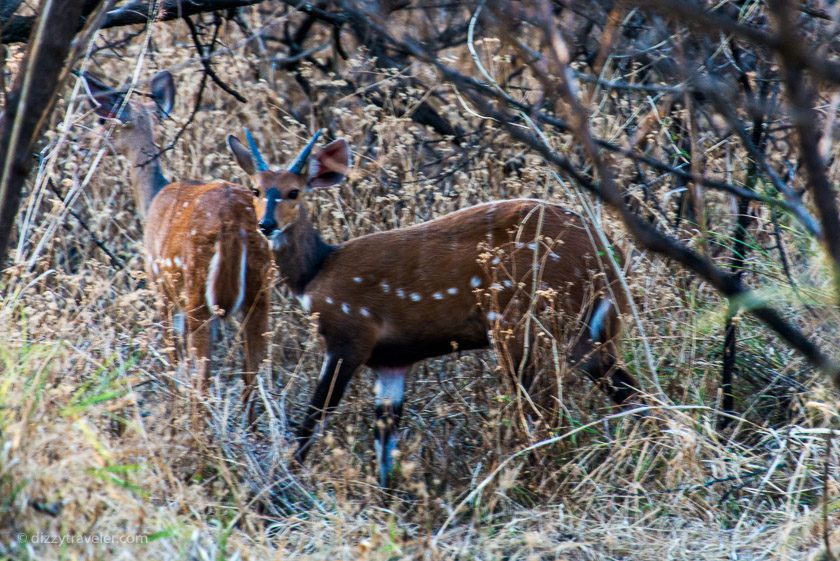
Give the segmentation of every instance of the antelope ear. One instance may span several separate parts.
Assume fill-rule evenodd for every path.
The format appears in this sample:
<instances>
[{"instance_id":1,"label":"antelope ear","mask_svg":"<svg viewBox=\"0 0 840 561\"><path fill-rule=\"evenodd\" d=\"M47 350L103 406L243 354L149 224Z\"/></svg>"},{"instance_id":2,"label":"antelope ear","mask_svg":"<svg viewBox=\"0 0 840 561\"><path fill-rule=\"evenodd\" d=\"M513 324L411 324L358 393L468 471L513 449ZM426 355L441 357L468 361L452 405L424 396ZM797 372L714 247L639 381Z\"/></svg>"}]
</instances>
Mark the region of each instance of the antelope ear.
<instances>
[{"instance_id":1,"label":"antelope ear","mask_svg":"<svg viewBox=\"0 0 840 561\"><path fill-rule=\"evenodd\" d=\"M118 118L123 122L127 122L130 117L130 107L126 104L123 108L124 94L109 87L100 81L87 74L82 74L89 100L95 111L98 115L104 118Z\"/></svg>"},{"instance_id":2,"label":"antelope ear","mask_svg":"<svg viewBox=\"0 0 840 561\"><path fill-rule=\"evenodd\" d=\"M152 96L162 117L167 118L174 106L175 94L175 86L173 77L169 71L164 70L157 73L153 78L151 82Z\"/></svg>"},{"instance_id":3,"label":"antelope ear","mask_svg":"<svg viewBox=\"0 0 840 561\"><path fill-rule=\"evenodd\" d=\"M312 189L329 187L341 183L349 173L351 158L349 146L345 139L339 138L325 146L314 155L309 165L307 186Z\"/></svg>"},{"instance_id":4,"label":"antelope ear","mask_svg":"<svg viewBox=\"0 0 840 561\"><path fill-rule=\"evenodd\" d=\"M249 150L241 142L235 135L228 135L227 140L228 145L235 159L241 168L249 175L255 175L255 165Z\"/></svg>"}]
</instances>

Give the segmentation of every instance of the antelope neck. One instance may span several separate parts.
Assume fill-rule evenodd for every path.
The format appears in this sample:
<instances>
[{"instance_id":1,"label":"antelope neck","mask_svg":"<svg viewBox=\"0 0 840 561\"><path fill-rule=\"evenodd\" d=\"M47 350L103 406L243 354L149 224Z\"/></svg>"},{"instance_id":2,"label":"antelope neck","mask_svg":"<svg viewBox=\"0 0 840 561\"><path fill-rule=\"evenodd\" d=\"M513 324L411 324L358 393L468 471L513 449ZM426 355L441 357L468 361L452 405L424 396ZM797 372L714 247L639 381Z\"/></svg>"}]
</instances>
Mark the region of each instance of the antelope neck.
<instances>
[{"instance_id":1,"label":"antelope neck","mask_svg":"<svg viewBox=\"0 0 840 561\"><path fill-rule=\"evenodd\" d=\"M285 277L285 281L295 295L302 295L305 291L308 284L317 276L328 256L338 249L337 246L330 245L324 241L304 210L301 207L300 218L292 224L288 226L282 234L284 238L284 242L276 252L276 261L281 273Z\"/></svg>"},{"instance_id":2,"label":"antelope neck","mask_svg":"<svg viewBox=\"0 0 840 561\"><path fill-rule=\"evenodd\" d=\"M148 143L131 149L130 158L132 165L131 172L132 180L137 196L137 201L144 216L156 195L170 182L163 173L160 162L159 151L153 142L149 141Z\"/></svg>"}]
</instances>

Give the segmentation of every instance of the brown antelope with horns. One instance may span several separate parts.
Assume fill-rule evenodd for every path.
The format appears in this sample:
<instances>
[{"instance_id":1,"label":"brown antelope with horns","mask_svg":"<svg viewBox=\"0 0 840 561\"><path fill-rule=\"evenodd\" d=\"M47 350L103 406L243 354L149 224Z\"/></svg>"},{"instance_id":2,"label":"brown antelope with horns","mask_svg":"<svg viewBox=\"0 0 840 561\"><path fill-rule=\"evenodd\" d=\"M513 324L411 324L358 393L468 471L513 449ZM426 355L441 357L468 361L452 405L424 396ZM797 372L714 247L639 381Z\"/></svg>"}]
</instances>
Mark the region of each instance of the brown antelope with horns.
<instances>
[{"instance_id":1,"label":"brown antelope with horns","mask_svg":"<svg viewBox=\"0 0 840 561\"><path fill-rule=\"evenodd\" d=\"M87 75L85 80L97 114L107 119L116 119L115 147L126 156L131 164L131 181L138 208L145 219L144 240L148 278L158 287L163 300L170 327L175 319L185 325L187 349L197 365L197 388L201 396L205 394L211 371L211 351L212 327L216 317L227 318L238 312L244 313L242 328L245 356L243 403L252 427L256 418L251 399L257 373L265 355L268 324L271 257L267 241L258 231L252 192L243 187L223 181L205 183L191 181L171 182L163 175L153 131L158 116L167 116L174 104L175 86L171 73L162 70L151 81L151 102L126 102L124 92L114 90ZM193 427L197 426L197 407L193 405Z\"/></svg>"},{"instance_id":2,"label":"brown antelope with horns","mask_svg":"<svg viewBox=\"0 0 840 561\"><path fill-rule=\"evenodd\" d=\"M363 364L375 370L376 443L380 485L387 486L392 471L407 374L413 363L433 356L489 346L488 332L495 321L516 323L534 301L534 290L554 289L565 296L561 313L579 323L583 336L577 338L570 360L603 385L616 402L623 403L636 392L636 381L616 364L616 347L620 326L619 312L625 304L612 271L592 276L599 268L598 255L607 249L594 245L582 217L546 201L518 199L478 205L414 226L362 236L334 246L324 242L310 220L304 201L309 191L339 184L348 173L351 152L345 139L336 139L310 156L319 131L286 170L270 170L248 132L249 149L231 135L227 140L237 162L254 180L260 192L257 208L260 228L269 239L282 278L307 311L318 313L319 331L326 344L326 354L317 385L298 433L297 461L303 462L310 448L318 423L337 406L355 371ZM494 291L497 302L496 311L481 308L481 291ZM488 247L505 250L489 260L492 270L481 264ZM524 344L512 345L514 366L523 359ZM526 390L534 374L525 368L521 376ZM505 271L504 279L494 273Z\"/></svg>"}]
</instances>

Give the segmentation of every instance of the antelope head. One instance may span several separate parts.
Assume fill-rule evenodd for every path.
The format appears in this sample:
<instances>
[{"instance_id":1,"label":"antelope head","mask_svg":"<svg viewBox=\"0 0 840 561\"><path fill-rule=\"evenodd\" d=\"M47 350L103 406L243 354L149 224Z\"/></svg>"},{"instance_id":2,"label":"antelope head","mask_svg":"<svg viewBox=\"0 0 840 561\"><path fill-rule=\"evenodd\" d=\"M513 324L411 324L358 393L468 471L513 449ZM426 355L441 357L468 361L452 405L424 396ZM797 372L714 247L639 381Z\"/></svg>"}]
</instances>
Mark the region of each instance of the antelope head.
<instances>
[{"instance_id":1,"label":"antelope head","mask_svg":"<svg viewBox=\"0 0 840 561\"><path fill-rule=\"evenodd\" d=\"M83 75L85 85L90 99L94 106L94 110L103 120L107 120L116 125L112 139L113 147L120 153L128 157L132 164L131 170L132 184L136 203L142 215L145 216L153 198L169 183L161 168L159 159L160 153L154 141L154 128L159 118L166 117L173 108L175 96L175 84L171 73L164 70L155 75L151 82L151 92L146 94L150 101L134 98L128 101L125 91L112 89L89 75Z\"/></svg>"},{"instance_id":2,"label":"antelope head","mask_svg":"<svg viewBox=\"0 0 840 561\"><path fill-rule=\"evenodd\" d=\"M152 137L154 128L159 119L166 118L174 107L175 85L173 77L169 71L164 70L156 74L151 81L151 92L142 94L151 99L147 102L140 100L127 101L125 91L111 88L89 75L83 76L89 97L94 105L94 110L101 118L116 122L119 126L119 132L114 137L115 147L121 151L142 144Z\"/></svg>"},{"instance_id":3,"label":"antelope head","mask_svg":"<svg viewBox=\"0 0 840 561\"><path fill-rule=\"evenodd\" d=\"M343 137L333 141L312 154L314 146L322 132L317 132L298 155L285 169L271 170L260 153L259 149L250 131L246 129L247 148L236 136L229 135L227 141L236 161L245 172L252 176L255 186L255 208L261 232L271 241L272 250L278 251L282 243L284 233L304 216L306 211L304 203L307 193L315 189L330 187L339 184L347 176L350 164L350 152L348 142Z\"/></svg>"}]
</instances>

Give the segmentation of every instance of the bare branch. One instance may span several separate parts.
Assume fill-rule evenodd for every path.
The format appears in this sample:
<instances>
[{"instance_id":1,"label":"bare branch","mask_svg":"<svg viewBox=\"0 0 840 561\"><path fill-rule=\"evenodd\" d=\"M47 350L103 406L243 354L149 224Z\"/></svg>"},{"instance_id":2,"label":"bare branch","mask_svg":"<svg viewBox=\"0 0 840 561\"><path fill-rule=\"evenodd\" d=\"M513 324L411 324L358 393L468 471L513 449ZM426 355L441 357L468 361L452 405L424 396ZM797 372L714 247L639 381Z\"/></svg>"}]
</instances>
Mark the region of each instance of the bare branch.
<instances>
[{"instance_id":1,"label":"bare branch","mask_svg":"<svg viewBox=\"0 0 840 561\"><path fill-rule=\"evenodd\" d=\"M750 43L775 51L786 50L786 58L798 65L806 68L823 79L840 85L840 63L815 55L820 49L802 42L790 42L780 36L768 33L761 29L744 25L718 12L708 11L702 6L690 0L637 0L631 3L624 0L630 6L655 11L664 15L674 17L697 32L711 36L715 36L722 32L740 37Z\"/></svg>"},{"instance_id":2,"label":"bare branch","mask_svg":"<svg viewBox=\"0 0 840 561\"><path fill-rule=\"evenodd\" d=\"M823 351L777 311L759 298L736 277L716 267L709 258L698 254L680 242L664 234L630 210L612 179L612 172L600 156L598 143L588 130L587 112L571 90L560 52L553 59L552 77L562 77L554 81L561 87L565 101L573 107L572 114L577 116L570 128L581 142L588 157L595 165L602 180L599 184L585 176L566 158L558 154L534 134L517 125L515 116L495 109L486 97L497 97L477 87L464 90L481 113L499 122L511 136L541 154L547 161L561 169L581 187L597 196L617 211L636 242L647 249L674 260L711 284L735 306L747 310L780 336L787 344L798 351L813 364L829 374L835 383L840 384L840 370ZM345 14L367 18L367 26L378 38L425 61L433 64L447 79L458 78L460 74L447 67L427 52L412 38L395 39L387 30L376 14L357 12L346 0L342 4ZM543 14L535 24L546 32L552 40L551 20ZM509 13L497 18L504 21L511 21ZM503 4L502 12L511 5ZM554 51L562 51L555 43Z\"/></svg>"},{"instance_id":3,"label":"bare branch","mask_svg":"<svg viewBox=\"0 0 840 561\"><path fill-rule=\"evenodd\" d=\"M223 81L216 73L212 66L209 54L212 52L219 28L218 24L210 44L208 47L208 53L205 53L205 46L201 42L198 30L194 22L188 17L183 17L189 29L195 48L198 53L206 75L209 75L213 82L226 92L242 103L246 103L247 99L234 89Z\"/></svg>"},{"instance_id":4,"label":"bare branch","mask_svg":"<svg viewBox=\"0 0 840 561\"><path fill-rule=\"evenodd\" d=\"M158 3L159 7L154 16L154 21L168 21L186 17L201 13L233 9L260 3L264 0L165 0ZM135 1L127 5L108 12L101 27L108 28L147 23L149 21L150 5L155 3ZM6 44L26 42L35 21L35 17L29 16L13 16L6 21L0 20L0 26L4 26L0 42ZM69 20L78 22L75 31L81 29L85 22L86 16L85 12L73 18L68 10L67 16Z\"/></svg>"},{"instance_id":5,"label":"bare branch","mask_svg":"<svg viewBox=\"0 0 840 561\"><path fill-rule=\"evenodd\" d=\"M760 202L783 209L791 214L813 235L821 235L818 223L797 197L786 190L781 191L787 199L781 200L735 185L684 170L647 155L606 140L593 136L594 141L599 147L646 165L658 171L670 174L684 181L689 181L708 188L725 192L737 197ZM528 115L537 122L549 125L562 132L571 132L571 127L564 119L548 114L536 107L516 100L492 87L443 64L433 53L424 48L419 52L412 52L418 59L433 65L448 80L460 88L470 88L480 95L498 100ZM299 7L301 11L332 25L342 25L349 21L354 21L354 27L367 27L369 19L365 15L347 6L341 12L333 13L306 4ZM293 0L284 0L289 5L298 9L297 3ZM392 45L406 52L407 47L390 42ZM539 60L539 53L531 53L531 59ZM357 37L361 42L365 37L364 33L358 33ZM673 93L683 91L677 88ZM416 112L411 116L416 120Z\"/></svg>"},{"instance_id":6,"label":"bare branch","mask_svg":"<svg viewBox=\"0 0 840 561\"><path fill-rule=\"evenodd\" d=\"M822 239L828 253L833 261L836 302L840 305L840 220L836 200L837 194L829 181L819 147L820 133L815 93L808 83L799 65L798 53L802 42L792 22L792 15L785 0L771 0L769 4L777 20L779 43L778 51L784 62L786 84L789 97L794 109L793 116L801 149L800 154L808 176L808 188L813 198L825 232Z\"/></svg>"}]
</instances>

